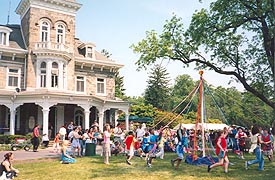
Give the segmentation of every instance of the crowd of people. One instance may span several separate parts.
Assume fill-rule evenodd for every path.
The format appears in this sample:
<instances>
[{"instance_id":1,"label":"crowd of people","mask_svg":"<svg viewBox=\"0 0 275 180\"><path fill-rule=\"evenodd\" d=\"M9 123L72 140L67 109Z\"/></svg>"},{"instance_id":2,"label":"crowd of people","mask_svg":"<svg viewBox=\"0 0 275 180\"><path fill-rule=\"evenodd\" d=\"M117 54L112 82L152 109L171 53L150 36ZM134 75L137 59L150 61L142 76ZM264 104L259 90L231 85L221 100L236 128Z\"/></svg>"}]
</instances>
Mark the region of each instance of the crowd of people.
<instances>
[{"instance_id":1,"label":"crowd of people","mask_svg":"<svg viewBox=\"0 0 275 180\"><path fill-rule=\"evenodd\" d=\"M109 157L113 154L115 155L122 154L126 155L126 163L131 165L132 163L133 156L144 157L146 160L148 168L152 166L152 159L157 158L164 159L164 151L172 151L176 152L177 156L171 160L171 165L176 169L178 169L181 162L184 158L185 153L191 153L198 150L202 150L201 143L201 136L200 132L193 133L195 131L183 128L179 128L175 133L171 133L170 129L161 127L159 130L149 129L143 124L131 129L127 132L123 131L119 122L116 127L112 130L108 124L104 127L104 137L103 144L104 148L103 153L105 164L109 164ZM253 164L260 163L258 168L261 172L264 168L264 156L266 156L270 162L273 160L273 143L274 141L272 133L267 129L256 126L253 126L250 131L247 128L232 126L219 131L211 131L205 133L206 138L214 145L216 154L219 160L215 164L214 162L207 167L207 171L210 172L214 167L224 166L224 172L227 173L229 165L229 159L227 153L229 149L241 159L245 159L245 153L248 152L255 154L256 158L253 160L245 161L245 169L246 169ZM114 141L112 144L110 139L112 132L114 135ZM194 142L195 137L197 142L195 144Z\"/></svg>"},{"instance_id":2,"label":"crowd of people","mask_svg":"<svg viewBox=\"0 0 275 180\"><path fill-rule=\"evenodd\" d=\"M75 156L81 157L84 155L86 143L92 143L97 144L102 141L102 156L106 165L110 164L110 158L113 154L116 156L120 154L125 155L125 163L132 165L132 159L136 156L145 159L148 167L152 167L153 159L156 158L164 159L165 151L172 151L176 153L176 157L170 160L172 168L178 169L186 153L191 154L195 151L202 150L201 143L201 135L199 131L188 130L180 126L176 132L171 131L168 127L162 127L157 130L152 128L147 128L144 123L135 126L131 123L129 131L124 130L119 122L114 128L106 123L101 133L96 122L92 125L90 129L83 130L80 126L75 126L72 121L66 129L63 125L54 137L53 152L57 153L61 152L61 161L63 164L76 163ZM258 164L258 171L264 171L264 155L268 158L269 162L273 160L274 139L270 129L253 126L251 130L233 125L229 128L225 128L219 131L211 131L205 133L205 139L215 145L215 153L218 157L218 161L210 163L207 168L207 173L217 167L223 167L225 173L228 173L229 166L228 149L230 148L233 153L237 154L240 159L245 159L244 152L254 153L256 159L244 161L244 166L246 170L253 164ZM13 154L11 152L4 155L4 159L0 166L0 177L13 178L17 176L19 171L12 166ZM38 152L39 140L39 124L33 128L33 136L32 140L34 152ZM70 144L71 149L68 148ZM62 143L61 149L60 142Z\"/></svg>"},{"instance_id":3,"label":"crowd of people","mask_svg":"<svg viewBox=\"0 0 275 180\"><path fill-rule=\"evenodd\" d=\"M171 151L176 152L177 156L171 160L171 164L175 169L179 168L181 162L184 158L185 153L193 153L191 152L202 150L201 135L199 131L197 132L180 127L176 132L171 131L168 127L162 127L158 130L150 128L147 128L145 124L136 124L130 123L130 130L128 131L124 130L119 122L114 128L107 123L104 127L103 132L100 132L96 122L92 125L90 129L83 130L80 126L74 126L72 121L67 127L63 126L60 128L59 132L55 134L53 149L54 152L61 152L62 160L63 163L74 163L76 156L80 157L84 156L86 143L93 143L97 144L102 142L102 155L104 158L104 164L110 164L110 155L117 155L122 154L126 156L125 162L131 166L133 157L136 156L146 159L146 163L148 167L151 167L154 158L164 159L165 151ZM219 161L208 166L207 171L209 172L214 168L223 165L225 173L228 173L229 158L228 160L227 152L229 148L242 159L245 159L244 154L246 152L250 152L256 154L256 160L245 161L245 167L246 169L253 164L259 163L259 170L263 170L264 166L264 162L263 157L266 156L271 162L273 159L273 137L269 130L254 126L251 131L246 128L237 127L233 124L230 128L219 131L210 131L205 133L206 138L216 147L216 154L219 159ZM36 142L36 137L40 136L38 131L39 125L34 128L33 135L35 144ZM34 145L34 152L37 152L37 145ZM71 148L68 152L68 144L71 144ZM62 147L58 146L62 141Z\"/></svg>"}]
</instances>

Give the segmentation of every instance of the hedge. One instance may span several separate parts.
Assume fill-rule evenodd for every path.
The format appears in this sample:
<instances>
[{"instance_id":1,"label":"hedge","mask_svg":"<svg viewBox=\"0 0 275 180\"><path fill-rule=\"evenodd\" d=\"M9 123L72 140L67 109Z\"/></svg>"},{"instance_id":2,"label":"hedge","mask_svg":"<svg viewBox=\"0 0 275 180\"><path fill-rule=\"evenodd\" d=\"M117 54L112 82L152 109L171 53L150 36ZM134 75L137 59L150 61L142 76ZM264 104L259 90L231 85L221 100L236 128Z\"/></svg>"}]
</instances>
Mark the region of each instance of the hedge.
<instances>
[{"instance_id":1,"label":"hedge","mask_svg":"<svg viewBox=\"0 0 275 180\"><path fill-rule=\"evenodd\" d=\"M24 135L5 135L1 134L0 137L0 144L10 144L15 143L15 139L18 138L24 138L29 140L29 138L30 140L32 136L31 132L30 134Z\"/></svg>"}]
</instances>

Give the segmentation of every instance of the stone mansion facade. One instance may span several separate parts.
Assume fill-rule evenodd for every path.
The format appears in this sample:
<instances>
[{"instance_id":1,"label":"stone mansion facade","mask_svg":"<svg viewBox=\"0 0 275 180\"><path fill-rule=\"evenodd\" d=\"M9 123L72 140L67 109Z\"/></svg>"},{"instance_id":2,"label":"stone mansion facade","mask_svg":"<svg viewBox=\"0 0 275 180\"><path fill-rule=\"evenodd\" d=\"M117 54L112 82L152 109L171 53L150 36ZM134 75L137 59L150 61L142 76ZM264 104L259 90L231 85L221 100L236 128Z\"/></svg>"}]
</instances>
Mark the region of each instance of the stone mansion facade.
<instances>
[{"instance_id":1,"label":"stone mansion facade","mask_svg":"<svg viewBox=\"0 0 275 180\"><path fill-rule=\"evenodd\" d=\"M104 123L116 124L117 112L124 112L126 116L126 129L128 129L128 113L129 103L115 97L115 73L124 66L117 63L96 51L95 44L82 42L75 35L75 16L81 5L74 0L21 0L15 12L21 16L21 25L0 25L0 129L1 133L12 134L25 134L30 132L35 124L40 124L43 134L48 133L49 127L53 128L52 138L62 125L66 125L72 120L76 125L80 125L87 130L94 121L98 121L100 129L102 131Z\"/></svg>"}]
</instances>

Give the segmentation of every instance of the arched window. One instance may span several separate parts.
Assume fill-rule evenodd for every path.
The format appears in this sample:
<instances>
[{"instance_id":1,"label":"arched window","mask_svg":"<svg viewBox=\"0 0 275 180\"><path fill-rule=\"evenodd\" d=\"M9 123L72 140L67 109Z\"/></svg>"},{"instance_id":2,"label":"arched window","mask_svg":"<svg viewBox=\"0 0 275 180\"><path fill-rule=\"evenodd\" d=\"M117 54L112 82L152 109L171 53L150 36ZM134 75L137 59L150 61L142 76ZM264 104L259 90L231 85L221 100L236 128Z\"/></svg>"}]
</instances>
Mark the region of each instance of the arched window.
<instances>
[{"instance_id":1,"label":"arched window","mask_svg":"<svg viewBox=\"0 0 275 180\"><path fill-rule=\"evenodd\" d=\"M41 23L41 42L48 42L50 37L50 24L48 22L44 21Z\"/></svg>"},{"instance_id":2,"label":"arched window","mask_svg":"<svg viewBox=\"0 0 275 180\"><path fill-rule=\"evenodd\" d=\"M52 63L51 78L51 87L58 87L58 71L59 73L58 68L58 64L55 62Z\"/></svg>"},{"instance_id":3,"label":"arched window","mask_svg":"<svg viewBox=\"0 0 275 180\"><path fill-rule=\"evenodd\" d=\"M40 66L40 87L46 87L46 63L44 62L42 62Z\"/></svg>"},{"instance_id":4,"label":"arched window","mask_svg":"<svg viewBox=\"0 0 275 180\"><path fill-rule=\"evenodd\" d=\"M75 113L75 119L74 117L75 123L74 121L75 125L83 127L82 125L83 125L84 116L82 111L80 110L76 110Z\"/></svg>"},{"instance_id":5,"label":"arched window","mask_svg":"<svg viewBox=\"0 0 275 180\"><path fill-rule=\"evenodd\" d=\"M60 24L58 25L57 26L57 33L56 31L57 35L56 38L57 36L57 43L62 44L66 43L65 42L65 29L64 25Z\"/></svg>"}]
</instances>

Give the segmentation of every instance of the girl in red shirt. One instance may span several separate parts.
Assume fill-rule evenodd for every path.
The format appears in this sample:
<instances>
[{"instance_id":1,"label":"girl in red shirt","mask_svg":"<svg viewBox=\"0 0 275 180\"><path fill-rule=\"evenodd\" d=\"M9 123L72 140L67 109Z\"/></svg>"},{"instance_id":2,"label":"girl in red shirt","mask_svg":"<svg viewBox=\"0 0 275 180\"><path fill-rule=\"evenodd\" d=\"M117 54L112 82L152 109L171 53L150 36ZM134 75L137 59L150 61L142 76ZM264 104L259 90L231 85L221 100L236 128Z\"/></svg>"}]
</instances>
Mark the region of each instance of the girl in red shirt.
<instances>
[{"instance_id":1,"label":"girl in red shirt","mask_svg":"<svg viewBox=\"0 0 275 180\"><path fill-rule=\"evenodd\" d=\"M226 139L225 139L228 133L227 130L222 130L224 131L219 132L219 137L216 144L216 154L219 158L219 162L216 163L208 166L208 171L209 173L211 169L218 166L224 166L224 172L227 173L228 171L229 160L227 154L227 146Z\"/></svg>"}]
</instances>

